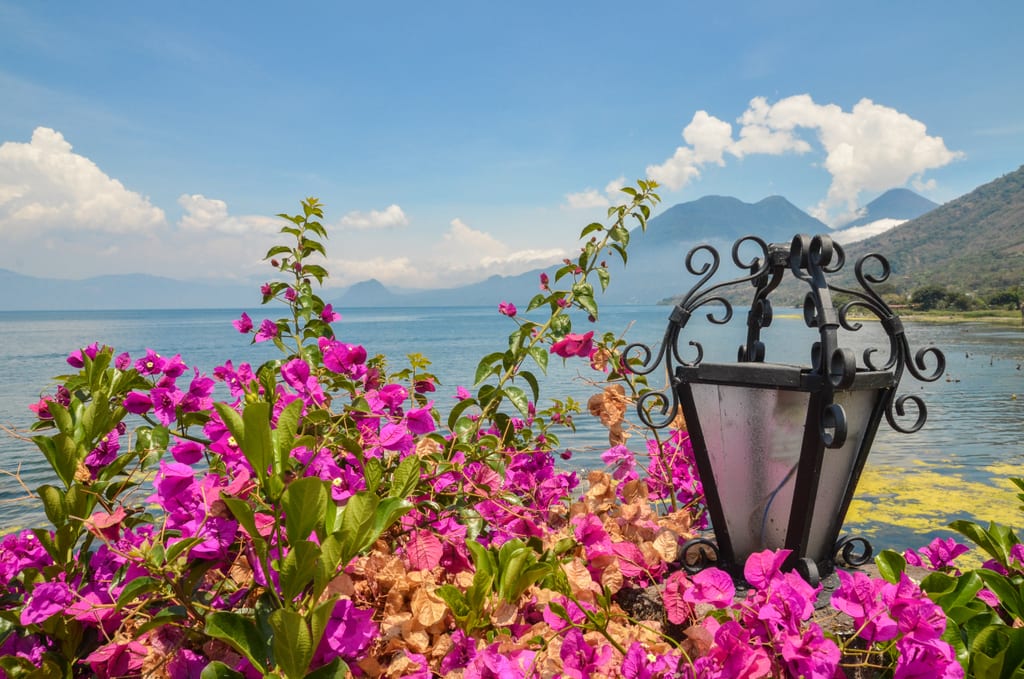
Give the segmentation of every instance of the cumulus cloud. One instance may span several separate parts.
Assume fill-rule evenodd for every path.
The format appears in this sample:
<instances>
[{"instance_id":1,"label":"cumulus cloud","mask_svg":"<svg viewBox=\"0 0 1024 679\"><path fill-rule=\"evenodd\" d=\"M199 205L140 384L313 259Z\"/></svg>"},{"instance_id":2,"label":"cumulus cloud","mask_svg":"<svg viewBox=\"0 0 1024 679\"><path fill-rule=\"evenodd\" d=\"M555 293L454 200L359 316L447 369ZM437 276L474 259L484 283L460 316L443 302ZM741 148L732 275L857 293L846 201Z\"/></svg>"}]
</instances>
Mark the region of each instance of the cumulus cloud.
<instances>
[{"instance_id":1,"label":"cumulus cloud","mask_svg":"<svg viewBox=\"0 0 1024 679\"><path fill-rule=\"evenodd\" d=\"M178 223L179 228L193 232L216 232L235 235L251 233L269 234L279 232L281 220L257 215L245 216L233 216L229 214L227 204L221 200L207 198L200 194L183 194L177 199L184 212Z\"/></svg>"},{"instance_id":2,"label":"cumulus cloud","mask_svg":"<svg viewBox=\"0 0 1024 679\"><path fill-rule=\"evenodd\" d=\"M73 152L72 146L59 131L44 127L34 129L30 143L4 142L0 147L0 230L25 233L47 230L88 231L120 234L148 232L166 224L165 214L145 197L128 189L119 181L108 176L91 160Z\"/></svg>"},{"instance_id":3,"label":"cumulus cloud","mask_svg":"<svg viewBox=\"0 0 1024 679\"><path fill-rule=\"evenodd\" d=\"M922 179L923 172L947 165L964 154L947 149L942 137L928 135L925 124L895 109L862 98L849 112L834 104L818 105L808 94L790 96L771 105L763 96L752 99L747 109L738 119L738 135L734 137L732 125L703 111L697 111L682 133L686 145L677 148L671 158L647 168L647 176L673 190L678 190L700 177L702 169L709 164L724 165L728 156L806 154L815 148L801 133L814 136L825 156L822 166L833 177L827 195L810 211L827 223L838 209L854 213L860 192L883 190L904 185L912 180L918 185L930 185Z\"/></svg>"},{"instance_id":4,"label":"cumulus cloud","mask_svg":"<svg viewBox=\"0 0 1024 679\"><path fill-rule=\"evenodd\" d=\"M572 209L583 209L608 206L620 199L620 191L625 185L625 177L621 176L608 182L602 192L592 188L588 188L580 192L567 194L565 207Z\"/></svg>"},{"instance_id":5,"label":"cumulus cloud","mask_svg":"<svg viewBox=\"0 0 1024 679\"><path fill-rule=\"evenodd\" d=\"M903 223L908 220L887 218L878 220L859 226L836 231L831 234L832 238L842 245L848 245L888 231Z\"/></svg>"},{"instance_id":6,"label":"cumulus cloud","mask_svg":"<svg viewBox=\"0 0 1024 679\"><path fill-rule=\"evenodd\" d=\"M401 207L396 204L392 204L383 210L372 210L368 213L354 211L343 216L339 222L341 226L358 229L370 229L393 228L408 225L409 221Z\"/></svg>"}]
</instances>

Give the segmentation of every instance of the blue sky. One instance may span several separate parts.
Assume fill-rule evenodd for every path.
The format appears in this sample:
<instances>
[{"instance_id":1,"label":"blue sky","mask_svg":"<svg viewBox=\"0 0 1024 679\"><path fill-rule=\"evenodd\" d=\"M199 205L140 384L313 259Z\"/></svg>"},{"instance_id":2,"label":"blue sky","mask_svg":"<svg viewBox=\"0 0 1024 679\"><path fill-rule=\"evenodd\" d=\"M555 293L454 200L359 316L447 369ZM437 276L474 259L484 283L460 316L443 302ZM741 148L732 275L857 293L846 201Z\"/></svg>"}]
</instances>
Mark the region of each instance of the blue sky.
<instances>
[{"instance_id":1,"label":"blue sky","mask_svg":"<svg viewBox=\"0 0 1024 679\"><path fill-rule=\"evenodd\" d=\"M613 2L167 3L41 3L0 1L0 267L31 274L67 278L142 271L171 277L258 278L269 271L259 260L274 239L276 213L296 211L303 196L318 196L327 207L331 285L347 285L373 276L394 287L442 287L536 268L573 251L580 227L603 216L617 185L647 176L661 181L662 208L709 194L731 195L752 202L777 193L835 226L888 187L906 186L941 204L1024 163L1024 72L1019 63L1022 2L740 2L728 3L656 2L633 6Z\"/></svg>"}]
</instances>

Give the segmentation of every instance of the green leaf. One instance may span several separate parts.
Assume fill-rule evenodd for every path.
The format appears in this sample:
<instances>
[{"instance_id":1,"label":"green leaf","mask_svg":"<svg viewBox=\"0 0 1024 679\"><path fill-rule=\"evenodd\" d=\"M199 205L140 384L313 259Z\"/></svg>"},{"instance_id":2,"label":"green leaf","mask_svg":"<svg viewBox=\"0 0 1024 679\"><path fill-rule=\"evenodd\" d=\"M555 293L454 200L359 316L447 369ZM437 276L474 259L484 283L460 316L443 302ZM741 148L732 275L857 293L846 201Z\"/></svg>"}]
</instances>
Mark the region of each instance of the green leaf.
<instances>
[{"instance_id":1,"label":"green leaf","mask_svg":"<svg viewBox=\"0 0 1024 679\"><path fill-rule=\"evenodd\" d=\"M313 475L293 480L286 488L281 499L286 517L285 526L289 542L294 545L309 538L313 531L324 525L328 500L328 493L323 480Z\"/></svg>"},{"instance_id":2,"label":"green leaf","mask_svg":"<svg viewBox=\"0 0 1024 679\"><path fill-rule=\"evenodd\" d=\"M298 442L297 431L303 405L302 399L296 399L285 407L278 417L277 423L273 433L274 469L278 473L285 468L285 462Z\"/></svg>"},{"instance_id":3,"label":"green leaf","mask_svg":"<svg viewBox=\"0 0 1024 679\"><path fill-rule=\"evenodd\" d=\"M206 666L202 671L200 675L200 679L244 679L245 675L237 671L232 669L224 663L220 661L213 661Z\"/></svg>"},{"instance_id":4,"label":"green leaf","mask_svg":"<svg viewBox=\"0 0 1024 679\"><path fill-rule=\"evenodd\" d=\"M508 385L504 390L507 397L517 409L525 416L529 416L529 399L524 391L520 388L513 385Z\"/></svg>"},{"instance_id":5,"label":"green leaf","mask_svg":"<svg viewBox=\"0 0 1024 679\"><path fill-rule=\"evenodd\" d=\"M258 670L265 671L267 667L267 659L268 643L260 634L254 621L247 617L238 613L223 611L215 611L207 614L205 621L205 633L224 642L246 657Z\"/></svg>"},{"instance_id":6,"label":"green leaf","mask_svg":"<svg viewBox=\"0 0 1024 679\"><path fill-rule=\"evenodd\" d=\"M544 374L547 374L547 370L549 359L549 351L543 346L535 345L529 348L530 355L541 369Z\"/></svg>"},{"instance_id":7,"label":"green leaf","mask_svg":"<svg viewBox=\"0 0 1024 679\"><path fill-rule=\"evenodd\" d=\"M364 491L360 491L349 498L342 513L340 542L343 548L342 553L342 563L345 564L359 552L366 537L372 529L379 499L376 495Z\"/></svg>"},{"instance_id":8,"label":"green leaf","mask_svg":"<svg viewBox=\"0 0 1024 679\"><path fill-rule=\"evenodd\" d=\"M899 582L900 576L906 569L906 560L902 555L892 550L887 549L882 551L876 556L875 561L881 575L887 582L895 584Z\"/></svg>"},{"instance_id":9,"label":"green leaf","mask_svg":"<svg viewBox=\"0 0 1024 679\"><path fill-rule=\"evenodd\" d=\"M476 399L466 399L458 402L451 410L447 421L449 430L454 430L457 422L464 411L472 406L477 405Z\"/></svg>"},{"instance_id":10,"label":"green leaf","mask_svg":"<svg viewBox=\"0 0 1024 679\"><path fill-rule=\"evenodd\" d=\"M991 570L982 568L974 571L981 579L987 588L997 596L1004 609L1017 620L1024 621L1024 600L1019 586L1011 582L1009 578Z\"/></svg>"},{"instance_id":11,"label":"green leaf","mask_svg":"<svg viewBox=\"0 0 1024 679\"><path fill-rule=\"evenodd\" d=\"M543 294L536 294L530 301L526 310L527 313L536 309L544 305L547 300L547 296Z\"/></svg>"},{"instance_id":12,"label":"green leaf","mask_svg":"<svg viewBox=\"0 0 1024 679\"><path fill-rule=\"evenodd\" d=\"M575 301L586 311L595 318L597 318L599 312L598 307L593 296L589 294L580 294L575 296Z\"/></svg>"},{"instance_id":13,"label":"green leaf","mask_svg":"<svg viewBox=\"0 0 1024 679\"><path fill-rule=\"evenodd\" d=\"M329 534L320 544L320 556L318 560L316 573L314 577L314 588L317 595L322 592L329 582L336 576L342 556L342 546L336 534Z\"/></svg>"},{"instance_id":14,"label":"green leaf","mask_svg":"<svg viewBox=\"0 0 1024 679\"><path fill-rule=\"evenodd\" d=\"M255 521L255 514L253 508L245 501L232 496L222 495L221 499L227 506L234 517L245 530L251 538L258 538L259 534Z\"/></svg>"},{"instance_id":15,"label":"green leaf","mask_svg":"<svg viewBox=\"0 0 1024 679\"><path fill-rule=\"evenodd\" d=\"M329 663L306 675L306 679L345 679L350 676L350 671L347 665L340 657L336 657Z\"/></svg>"},{"instance_id":16,"label":"green leaf","mask_svg":"<svg viewBox=\"0 0 1024 679\"><path fill-rule=\"evenodd\" d=\"M299 613L286 609L277 609L270 614L269 621L273 631L272 645L275 662L284 672L287 679L300 679L306 675L314 650L308 623Z\"/></svg>"},{"instance_id":17,"label":"green leaf","mask_svg":"<svg viewBox=\"0 0 1024 679\"><path fill-rule=\"evenodd\" d=\"M126 583L117 599L116 605L117 611L132 603L139 603L142 595L155 591L159 591L162 583L154 578L147 576L141 576L133 579Z\"/></svg>"},{"instance_id":18,"label":"green leaf","mask_svg":"<svg viewBox=\"0 0 1024 679\"><path fill-rule=\"evenodd\" d=\"M500 371L500 361L504 358L504 353L498 352L494 352L484 357L479 363L475 374L473 386L479 385L492 374L498 374Z\"/></svg>"},{"instance_id":19,"label":"green leaf","mask_svg":"<svg viewBox=\"0 0 1024 679\"><path fill-rule=\"evenodd\" d=\"M239 442L246 457L255 470L265 470L271 465L273 449L270 421L271 407L269 403L258 401L246 405L242 414L242 418L244 425L244 439ZM278 466L278 460L273 460L274 464L274 475L282 474L283 469Z\"/></svg>"},{"instance_id":20,"label":"green leaf","mask_svg":"<svg viewBox=\"0 0 1024 679\"><path fill-rule=\"evenodd\" d=\"M604 225L598 222L594 222L584 227L580 234L580 239L583 239L590 234L594 232L602 231L605 229Z\"/></svg>"},{"instance_id":21,"label":"green leaf","mask_svg":"<svg viewBox=\"0 0 1024 679\"><path fill-rule=\"evenodd\" d=\"M534 402L539 400L540 391L539 384L536 377L532 372L523 370L518 373L517 377L521 378L527 382L530 385Z\"/></svg>"},{"instance_id":22,"label":"green leaf","mask_svg":"<svg viewBox=\"0 0 1024 679\"><path fill-rule=\"evenodd\" d=\"M421 469L421 464L419 458L415 455L409 455L399 464L394 473L391 486L389 493L390 497L406 498L414 491L420 481Z\"/></svg>"},{"instance_id":23,"label":"green leaf","mask_svg":"<svg viewBox=\"0 0 1024 679\"><path fill-rule=\"evenodd\" d=\"M602 267L597 269L596 273L597 273L600 284L602 291L606 291L610 283L610 273L607 269Z\"/></svg>"},{"instance_id":24,"label":"green leaf","mask_svg":"<svg viewBox=\"0 0 1024 679\"><path fill-rule=\"evenodd\" d=\"M379 536L405 514L412 510L414 505L406 499L398 497L388 497L379 502L374 518L374 527L372 536L368 536L363 545L364 549L373 544Z\"/></svg>"},{"instance_id":25,"label":"green leaf","mask_svg":"<svg viewBox=\"0 0 1024 679\"><path fill-rule=\"evenodd\" d=\"M379 458L367 458L363 464L363 475L367 491L376 492L380 486L383 479L384 471L383 464Z\"/></svg>"},{"instance_id":26,"label":"green leaf","mask_svg":"<svg viewBox=\"0 0 1024 679\"><path fill-rule=\"evenodd\" d=\"M318 572L321 553L319 546L313 542L303 541L297 543L293 543L287 555L280 563L280 577L282 596L286 601L290 601L302 593L305 588L313 581Z\"/></svg>"},{"instance_id":27,"label":"green leaf","mask_svg":"<svg viewBox=\"0 0 1024 679\"><path fill-rule=\"evenodd\" d=\"M67 522L68 514L64 494L60 490L53 486L47 484L39 487L37 491L43 503L46 516L54 526L58 527L63 525Z\"/></svg>"}]
</instances>

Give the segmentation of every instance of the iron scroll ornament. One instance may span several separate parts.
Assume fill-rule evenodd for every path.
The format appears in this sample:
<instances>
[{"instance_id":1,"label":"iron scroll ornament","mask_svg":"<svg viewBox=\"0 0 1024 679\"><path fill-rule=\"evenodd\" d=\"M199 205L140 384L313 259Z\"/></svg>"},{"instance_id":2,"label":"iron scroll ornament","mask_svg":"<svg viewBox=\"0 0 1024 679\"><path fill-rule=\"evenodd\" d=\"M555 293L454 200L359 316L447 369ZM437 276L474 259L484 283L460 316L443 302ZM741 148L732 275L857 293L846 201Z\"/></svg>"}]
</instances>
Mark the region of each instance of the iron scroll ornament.
<instances>
[{"instance_id":1,"label":"iron scroll ornament","mask_svg":"<svg viewBox=\"0 0 1024 679\"><path fill-rule=\"evenodd\" d=\"M680 406L670 383L677 365L694 366L703 361L703 348L699 342L689 341L697 356L691 360L684 359L679 344L680 336L690 319L703 307L716 306L706 314L707 321L721 326L730 322L734 314L733 305L726 295L730 289L749 282L755 289L748 316L747 341L738 348L738 362L764 362L765 348L759 333L773 322L773 309L769 295L779 286L787 270L810 287L803 302L804 324L819 331L819 341L812 346L811 367L837 389L847 386L857 371L854 352L838 346L837 328L856 333L863 325L850 319L851 310L864 310L878 319L890 343L885 361L875 360L880 348L866 348L861 359L868 370L892 370L897 388L905 370L921 382L936 382L945 372L945 357L937 347L924 347L912 355L902 321L872 286L887 282L892 270L886 257L872 252L861 257L853 267L860 290L830 285L825 276L837 273L845 266L845 251L827 235L809 236L803 234L795 236L790 244L769 244L757 236L746 236L735 241L730 252L734 265L748 274L725 282L712 282L720 267L720 255L714 247L703 243L690 250L685 259L686 270L699 279L673 308L657 355L644 343L632 343L623 352L632 373L647 376L662 366L667 376L665 388L644 393L637 402L638 416L646 427L662 429L672 422ZM885 418L892 429L905 434L918 431L927 420L927 408L921 396L911 394L897 395L894 387L885 404ZM828 447L840 446L845 422L841 409L836 405L823 414L828 431L823 432ZM761 251L750 260L742 258L739 250L749 243ZM852 298L836 309L832 302L833 292ZM900 423L911 404L917 415L910 425ZM870 264L879 266L878 274L865 271ZM700 255L710 259L698 266L695 261Z\"/></svg>"}]
</instances>

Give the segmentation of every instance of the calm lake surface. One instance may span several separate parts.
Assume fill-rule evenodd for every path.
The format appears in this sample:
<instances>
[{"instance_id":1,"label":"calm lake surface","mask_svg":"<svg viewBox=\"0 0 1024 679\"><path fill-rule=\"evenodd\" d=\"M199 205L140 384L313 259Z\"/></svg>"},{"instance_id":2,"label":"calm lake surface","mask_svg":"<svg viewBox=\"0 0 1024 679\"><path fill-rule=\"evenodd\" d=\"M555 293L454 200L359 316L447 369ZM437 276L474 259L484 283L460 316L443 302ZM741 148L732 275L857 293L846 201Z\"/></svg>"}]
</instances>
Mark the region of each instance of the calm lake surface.
<instances>
[{"instance_id":1,"label":"calm lake surface","mask_svg":"<svg viewBox=\"0 0 1024 679\"><path fill-rule=\"evenodd\" d=\"M992 493L1013 498L1005 483L997 487L993 467L1005 475L1023 475L1024 458L1024 331L1020 327L973 324L906 323L912 351L927 346L938 346L947 356L947 375L933 383L920 383L905 374L900 393L918 393L927 403L929 418L924 430L912 435L897 434L882 424L867 469L899 475L918 468L947 473L973 488L992 487ZM187 364L208 373L227 359L255 364L276 356L273 346L252 345L231 326L239 310L0 312L0 424L24 432L34 419L27 406L54 389L53 376L72 371L64 361L71 351L97 341L138 357L149 347L164 355L179 353ZM442 410L450 403L458 385L470 387L477 362L485 354L504 349L515 322L499 315L495 308L452 307L342 310L343 319L334 326L340 340L364 345L370 354L385 353L394 369L405 366L405 354L418 351L434 362L430 369L442 380L434 399ZM661 339L670 309L666 306L605 307L596 329L655 346ZM763 332L768 361L806 364L815 333L803 325L795 310L777 310L775 323ZM53 478L36 446L0 432L0 471L17 472L31 489ZM857 530L868 528L875 547L920 547L923 537L946 533L918 528L911 532L888 525L887 508L921 500L889 496ZM594 375L581 360L571 360L565 367L555 358L541 386L543 398L571 396L584 403L595 390L588 382ZM730 324L707 334L709 324L703 319L692 321L686 335L703 341L707 360L732 361L745 333L744 315L740 312ZM578 433L561 441L574 451L570 465L580 469L601 466L599 456L607 447L606 433L599 423L585 412L577 416ZM39 505L19 499L25 494L13 477L0 474L0 529L40 524L42 514ZM887 347L878 324L867 323L859 333L843 333L840 344L861 352L867 346ZM962 498L957 501L967 506L947 507L947 516L987 518L988 493L976 493L976 504ZM248 310L258 325L269 309ZM592 327L584 321L575 321L578 332ZM643 443L633 438L630 446L641 451Z\"/></svg>"}]
</instances>

